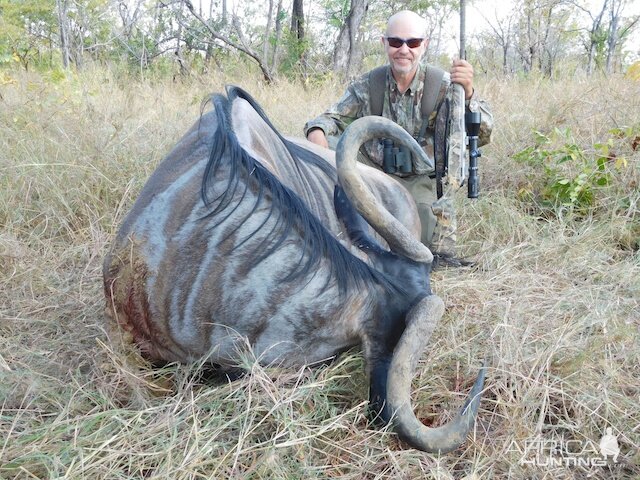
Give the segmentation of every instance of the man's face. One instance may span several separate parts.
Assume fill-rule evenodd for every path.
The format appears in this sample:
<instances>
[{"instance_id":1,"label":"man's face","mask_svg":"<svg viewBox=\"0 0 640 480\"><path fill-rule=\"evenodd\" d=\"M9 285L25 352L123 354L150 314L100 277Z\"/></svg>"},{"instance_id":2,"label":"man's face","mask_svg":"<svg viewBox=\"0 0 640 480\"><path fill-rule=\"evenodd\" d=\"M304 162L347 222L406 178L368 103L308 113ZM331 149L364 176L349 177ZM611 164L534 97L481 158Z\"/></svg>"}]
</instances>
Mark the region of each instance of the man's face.
<instances>
[{"instance_id":1,"label":"man's face","mask_svg":"<svg viewBox=\"0 0 640 480\"><path fill-rule=\"evenodd\" d=\"M419 62L425 51L427 46L428 40L424 40L415 48L410 48L406 42L396 47L390 45L388 38L406 40L424 38L424 32L419 26L408 20L394 22L387 27L386 38L381 39L383 40L393 73L399 76L405 76L409 74L415 73Z\"/></svg>"}]
</instances>

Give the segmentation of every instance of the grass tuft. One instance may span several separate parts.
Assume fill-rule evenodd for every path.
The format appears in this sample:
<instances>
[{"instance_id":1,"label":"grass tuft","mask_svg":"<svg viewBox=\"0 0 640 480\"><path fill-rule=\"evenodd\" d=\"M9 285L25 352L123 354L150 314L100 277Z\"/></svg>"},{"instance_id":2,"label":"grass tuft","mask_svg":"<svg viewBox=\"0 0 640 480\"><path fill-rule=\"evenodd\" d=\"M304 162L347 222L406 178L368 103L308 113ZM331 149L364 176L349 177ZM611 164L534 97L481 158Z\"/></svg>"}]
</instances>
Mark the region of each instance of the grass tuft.
<instances>
[{"instance_id":1,"label":"grass tuft","mask_svg":"<svg viewBox=\"0 0 640 480\"><path fill-rule=\"evenodd\" d=\"M627 479L640 477L640 366L639 153L621 138L615 147L628 163L606 188L598 189L595 207L577 216L563 208L546 215L532 198L518 193L542 174L535 166L516 162L512 157L534 143L534 133L570 128L576 143L586 151L609 138L611 129L634 125L640 106L636 83L617 78L557 82L486 80L479 88L493 105L496 127L492 144L484 148L481 163L481 198L473 203L458 195L460 252L479 261L476 269L438 271L431 283L447 305L445 316L423 358L414 383L414 406L424 424L439 425L456 414L484 357L488 358L487 384L474 433L460 450L440 457L408 449L389 430L370 424L366 409L367 386L361 353L350 351L331 364L294 371L262 367L248 354L242 364L252 372L236 381L209 378L203 365L150 367L131 347L108 341L104 329L101 263L108 245L142 185L164 155L197 118L202 100L228 83L238 83L254 95L284 134L300 136L303 123L341 95L343 86L328 83L309 90L285 81L270 87L252 79L194 77L184 80L131 80L105 69L94 69L55 80L35 73L10 73L17 81L3 86L0 113L0 478L159 478L184 479L213 478L477 479L492 478ZM617 463L602 465L535 464L520 450L536 439L597 445L610 426L622 450ZM571 457L565 450L554 459Z\"/></svg>"}]
</instances>

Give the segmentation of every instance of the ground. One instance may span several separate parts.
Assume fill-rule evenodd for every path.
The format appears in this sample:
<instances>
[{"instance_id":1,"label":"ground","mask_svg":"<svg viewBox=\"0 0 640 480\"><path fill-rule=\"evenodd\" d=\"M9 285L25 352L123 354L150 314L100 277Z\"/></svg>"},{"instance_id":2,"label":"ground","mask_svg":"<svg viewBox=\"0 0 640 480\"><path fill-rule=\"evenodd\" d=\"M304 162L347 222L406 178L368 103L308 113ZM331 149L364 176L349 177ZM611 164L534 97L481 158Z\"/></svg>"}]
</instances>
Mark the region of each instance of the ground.
<instances>
[{"instance_id":1,"label":"ground","mask_svg":"<svg viewBox=\"0 0 640 480\"><path fill-rule=\"evenodd\" d=\"M108 340L105 329L101 263L112 237L149 173L199 115L201 100L227 83L238 83L255 96L284 134L299 135L304 122L341 94L342 85L324 84L305 89L287 81L271 87L245 77L188 78L180 81L124 78L102 68L59 79L36 73L10 72L1 93L0 136L0 478L346 478L529 479L634 478L639 477L640 340L640 258L638 252L638 154L631 135L609 133L614 128L637 125L638 84L621 78L552 80L481 79L479 89L492 103L497 122L492 144L484 148L481 163L481 199L472 202L459 195L460 253L475 257L478 267L435 272L431 285L446 303L446 313L423 357L413 386L417 417L431 426L452 417L463 400L483 357L489 361L486 388L474 432L459 450L441 457L411 450L386 429L369 424L366 415L367 386L361 353L354 349L327 366L291 371L261 368L249 356L243 365L252 373L234 382L208 379L197 365L151 368L130 348ZM597 190L596 201L586 210L549 207L539 195L544 173L512 156L535 143L534 129L548 135L555 128L570 128L581 148L591 155L595 145L613 138L609 154L610 184ZM593 451L609 427L621 448L616 464Z\"/></svg>"}]
</instances>

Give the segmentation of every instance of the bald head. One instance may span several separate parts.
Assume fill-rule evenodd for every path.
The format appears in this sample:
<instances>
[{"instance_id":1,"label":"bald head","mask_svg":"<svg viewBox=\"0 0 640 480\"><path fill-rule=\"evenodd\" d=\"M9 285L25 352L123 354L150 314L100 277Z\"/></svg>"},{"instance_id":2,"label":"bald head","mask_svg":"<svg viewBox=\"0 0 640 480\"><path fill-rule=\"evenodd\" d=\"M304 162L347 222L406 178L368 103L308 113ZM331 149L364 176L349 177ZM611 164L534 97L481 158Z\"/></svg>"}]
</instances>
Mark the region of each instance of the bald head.
<instances>
[{"instance_id":1,"label":"bald head","mask_svg":"<svg viewBox=\"0 0 640 480\"><path fill-rule=\"evenodd\" d=\"M392 15L387 22L386 37L398 36L401 33L408 35L403 38L425 38L427 34L427 24L424 18L412 11L404 10Z\"/></svg>"},{"instance_id":2,"label":"bald head","mask_svg":"<svg viewBox=\"0 0 640 480\"><path fill-rule=\"evenodd\" d=\"M427 33L427 23L422 17L411 11L405 10L397 13L389 18L385 35L381 40L385 47L393 75L401 88L406 88L415 75L420 61L425 53L428 44ZM414 41L420 39L419 44ZM408 40L412 40L409 45Z\"/></svg>"}]
</instances>

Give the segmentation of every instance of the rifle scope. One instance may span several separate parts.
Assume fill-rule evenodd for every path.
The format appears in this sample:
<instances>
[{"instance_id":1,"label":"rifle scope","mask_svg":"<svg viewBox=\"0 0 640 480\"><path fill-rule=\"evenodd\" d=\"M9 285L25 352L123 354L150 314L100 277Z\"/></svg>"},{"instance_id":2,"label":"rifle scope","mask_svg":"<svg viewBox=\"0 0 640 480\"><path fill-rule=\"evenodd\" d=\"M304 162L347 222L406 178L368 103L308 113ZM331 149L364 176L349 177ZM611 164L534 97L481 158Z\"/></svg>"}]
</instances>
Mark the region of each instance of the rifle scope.
<instances>
[{"instance_id":1,"label":"rifle scope","mask_svg":"<svg viewBox=\"0 0 640 480\"><path fill-rule=\"evenodd\" d=\"M478 147L478 142L481 119L481 112L467 112L465 115L465 125L467 133L469 153L468 191L468 198L475 199L479 197L478 159L482 155Z\"/></svg>"}]
</instances>

